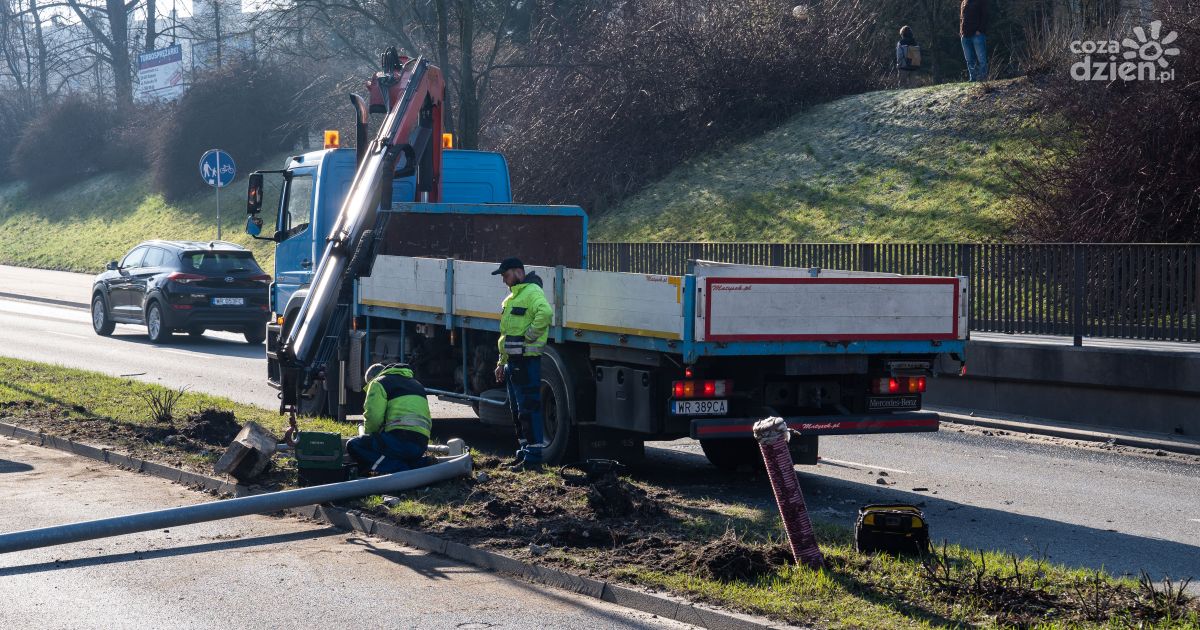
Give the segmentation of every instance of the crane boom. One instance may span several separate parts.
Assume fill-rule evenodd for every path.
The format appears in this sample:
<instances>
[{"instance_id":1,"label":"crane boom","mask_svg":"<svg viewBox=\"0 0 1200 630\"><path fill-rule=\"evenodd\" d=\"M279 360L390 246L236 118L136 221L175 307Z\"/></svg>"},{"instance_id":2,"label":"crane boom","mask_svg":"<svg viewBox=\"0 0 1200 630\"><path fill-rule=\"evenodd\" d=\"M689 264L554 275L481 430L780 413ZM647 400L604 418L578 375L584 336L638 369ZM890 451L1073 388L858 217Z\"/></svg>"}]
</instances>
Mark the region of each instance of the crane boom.
<instances>
[{"instance_id":1,"label":"crane boom","mask_svg":"<svg viewBox=\"0 0 1200 630\"><path fill-rule=\"evenodd\" d=\"M281 364L281 411L295 411L302 392L310 387L328 358L328 350L344 332L333 324L345 320L345 288L352 271L350 261L360 243L375 224L380 203L391 203L391 182L397 176L416 175L415 201L437 203L440 199L441 138L444 82L440 69L421 57L405 59L391 49L383 55L383 70L375 74L368 83L371 112L386 114L374 139L364 151L360 150L361 160L336 220L327 237L325 249L306 297L293 319L285 324L286 332L279 349ZM397 172L397 162L403 155L404 163Z\"/></svg>"}]
</instances>

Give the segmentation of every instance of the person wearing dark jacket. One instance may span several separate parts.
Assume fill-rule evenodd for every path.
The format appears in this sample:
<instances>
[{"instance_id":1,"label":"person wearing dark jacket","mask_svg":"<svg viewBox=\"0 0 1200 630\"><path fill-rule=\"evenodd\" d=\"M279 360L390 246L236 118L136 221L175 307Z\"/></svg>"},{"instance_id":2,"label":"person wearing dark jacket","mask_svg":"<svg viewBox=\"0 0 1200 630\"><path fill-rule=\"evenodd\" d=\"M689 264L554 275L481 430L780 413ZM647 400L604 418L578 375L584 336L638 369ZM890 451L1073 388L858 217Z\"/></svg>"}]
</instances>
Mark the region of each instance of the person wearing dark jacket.
<instances>
[{"instance_id":1,"label":"person wearing dark jacket","mask_svg":"<svg viewBox=\"0 0 1200 630\"><path fill-rule=\"evenodd\" d=\"M914 73L921 68L921 50L910 26L905 25L899 30L900 38L896 46L896 66L899 76L899 86L908 87L912 85Z\"/></svg>"},{"instance_id":2,"label":"person wearing dark jacket","mask_svg":"<svg viewBox=\"0 0 1200 630\"><path fill-rule=\"evenodd\" d=\"M962 0L960 8L960 35L965 59L968 69L970 81L983 81L987 79L988 71L985 31L986 32L988 18L987 5L987 0Z\"/></svg>"}]
</instances>

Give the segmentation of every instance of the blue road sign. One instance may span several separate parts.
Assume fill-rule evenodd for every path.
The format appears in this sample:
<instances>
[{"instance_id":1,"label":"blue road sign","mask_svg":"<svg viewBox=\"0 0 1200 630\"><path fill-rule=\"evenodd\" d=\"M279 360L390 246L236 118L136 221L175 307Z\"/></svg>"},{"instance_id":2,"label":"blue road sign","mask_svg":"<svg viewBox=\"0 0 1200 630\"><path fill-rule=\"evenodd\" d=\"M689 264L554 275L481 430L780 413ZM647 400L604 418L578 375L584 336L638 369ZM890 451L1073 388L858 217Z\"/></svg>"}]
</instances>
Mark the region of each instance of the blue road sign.
<instances>
[{"instance_id":1,"label":"blue road sign","mask_svg":"<svg viewBox=\"0 0 1200 630\"><path fill-rule=\"evenodd\" d=\"M201 177L208 185L218 188L224 187L233 181L236 174L236 164L229 154L219 149L211 149L203 155L199 165Z\"/></svg>"}]
</instances>

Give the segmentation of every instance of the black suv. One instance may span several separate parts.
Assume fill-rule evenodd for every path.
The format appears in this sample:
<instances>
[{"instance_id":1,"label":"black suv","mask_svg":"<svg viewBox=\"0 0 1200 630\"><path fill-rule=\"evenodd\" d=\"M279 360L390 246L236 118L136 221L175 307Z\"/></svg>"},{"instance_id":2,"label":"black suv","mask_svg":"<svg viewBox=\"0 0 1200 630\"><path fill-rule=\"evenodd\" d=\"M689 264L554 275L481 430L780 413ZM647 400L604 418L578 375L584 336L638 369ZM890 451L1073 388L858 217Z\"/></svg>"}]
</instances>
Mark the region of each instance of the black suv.
<instances>
[{"instance_id":1,"label":"black suv","mask_svg":"<svg viewBox=\"0 0 1200 630\"><path fill-rule=\"evenodd\" d=\"M251 252L235 244L224 242L163 241L155 240L141 243L124 256L120 262L112 261L94 282L91 301L92 320L95 333L106 336L112 333L116 323L145 324L150 338L155 343L168 342L175 331L184 331L197 338L208 329L241 332L250 344L259 344L264 340L269 313L269 286L272 278L258 266Z\"/></svg>"}]
</instances>

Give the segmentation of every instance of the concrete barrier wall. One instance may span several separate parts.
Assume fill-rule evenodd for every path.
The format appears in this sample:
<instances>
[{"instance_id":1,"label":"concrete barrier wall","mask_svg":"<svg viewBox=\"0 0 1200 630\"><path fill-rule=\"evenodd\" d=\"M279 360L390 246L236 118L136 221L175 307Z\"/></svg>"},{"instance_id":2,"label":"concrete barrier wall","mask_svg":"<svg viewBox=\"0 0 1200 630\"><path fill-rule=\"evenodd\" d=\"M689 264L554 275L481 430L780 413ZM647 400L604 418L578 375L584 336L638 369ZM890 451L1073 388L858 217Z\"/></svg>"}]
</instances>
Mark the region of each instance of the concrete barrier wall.
<instances>
[{"instance_id":1,"label":"concrete barrier wall","mask_svg":"<svg viewBox=\"0 0 1200 630\"><path fill-rule=\"evenodd\" d=\"M1111 348L972 340L967 347L967 376L943 375L931 383L925 398L926 405L968 408L1113 428L1200 437L1200 352L1130 348Z\"/></svg>"}]
</instances>

